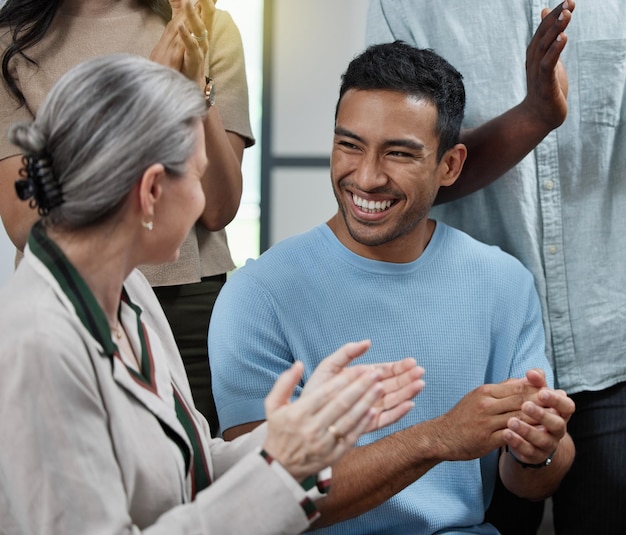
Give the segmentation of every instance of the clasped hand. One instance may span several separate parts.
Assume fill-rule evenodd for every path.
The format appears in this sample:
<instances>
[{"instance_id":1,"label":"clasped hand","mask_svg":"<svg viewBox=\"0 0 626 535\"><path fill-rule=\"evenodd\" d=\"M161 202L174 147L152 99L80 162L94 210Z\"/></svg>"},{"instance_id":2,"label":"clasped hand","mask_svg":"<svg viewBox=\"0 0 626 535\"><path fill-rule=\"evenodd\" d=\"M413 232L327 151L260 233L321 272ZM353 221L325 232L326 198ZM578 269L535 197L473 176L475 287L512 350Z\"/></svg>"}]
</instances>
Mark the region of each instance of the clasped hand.
<instances>
[{"instance_id":1,"label":"clasped hand","mask_svg":"<svg viewBox=\"0 0 626 535\"><path fill-rule=\"evenodd\" d=\"M573 401L564 391L547 388L543 372L538 369L532 369L527 372L525 380L518 380L524 384L528 384L530 388L537 388L536 393L522 403L520 415L511 417L507 422L507 428L503 433L503 438L509 449L519 461L530 464L536 464L543 463L558 447L559 443L567 431L567 424L575 410L575 405Z\"/></svg>"},{"instance_id":2,"label":"clasped hand","mask_svg":"<svg viewBox=\"0 0 626 535\"><path fill-rule=\"evenodd\" d=\"M538 369L528 370L525 378L508 380L502 383L481 385L466 395L449 411L437 419L442 430L439 434L441 442L443 460L468 460L482 457L495 449L508 445L510 449L520 461L530 464L542 463L558 446L560 440L565 436L568 422L575 409L574 402L562 391L548 388L542 371Z\"/></svg>"}]
</instances>

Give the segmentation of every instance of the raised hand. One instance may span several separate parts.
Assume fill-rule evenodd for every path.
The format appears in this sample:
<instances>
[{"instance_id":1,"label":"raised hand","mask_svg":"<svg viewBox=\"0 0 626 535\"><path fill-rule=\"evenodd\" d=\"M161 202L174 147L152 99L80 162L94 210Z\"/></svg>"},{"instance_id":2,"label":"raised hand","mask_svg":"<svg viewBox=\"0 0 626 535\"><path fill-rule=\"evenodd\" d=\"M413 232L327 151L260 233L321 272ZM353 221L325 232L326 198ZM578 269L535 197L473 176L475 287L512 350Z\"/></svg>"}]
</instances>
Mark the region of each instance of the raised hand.
<instances>
[{"instance_id":1,"label":"raised hand","mask_svg":"<svg viewBox=\"0 0 626 535\"><path fill-rule=\"evenodd\" d=\"M540 122L544 122L550 130L557 127L565 120L567 113L567 104L568 82L565 68L561 61L560 56L567 42L567 37L564 32L570 21L575 5L575 0L566 0L551 11L547 8L542 11L542 21L535 33L527 49L526 58L527 95L523 103L528 109Z\"/></svg>"}]
</instances>

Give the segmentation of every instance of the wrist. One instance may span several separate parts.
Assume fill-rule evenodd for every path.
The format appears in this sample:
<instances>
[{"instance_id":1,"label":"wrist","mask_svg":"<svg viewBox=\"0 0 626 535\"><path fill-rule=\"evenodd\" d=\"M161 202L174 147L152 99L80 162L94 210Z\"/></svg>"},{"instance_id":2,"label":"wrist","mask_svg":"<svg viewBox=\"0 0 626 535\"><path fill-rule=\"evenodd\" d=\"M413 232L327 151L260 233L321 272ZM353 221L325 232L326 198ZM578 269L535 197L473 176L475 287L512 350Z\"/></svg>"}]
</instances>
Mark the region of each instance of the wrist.
<instances>
[{"instance_id":1,"label":"wrist","mask_svg":"<svg viewBox=\"0 0 626 535\"><path fill-rule=\"evenodd\" d=\"M538 138L542 139L564 122L565 116L550 113L546 113L545 108L533 103L527 96L515 108L518 114L518 123L524 123L533 130Z\"/></svg>"},{"instance_id":2,"label":"wrist","mask_svg":"<svg viewBox=\"0 0 626 535\"><path fill-rule=\"evenodd\" d=\"M526 463L522 461L514 455L513 451L506 444L505 450L515 462L522 466L522 468L526 469L530 468L531 469L538 469L551 465L552 459L556 452L556 449L552 451L545 461L538 463Z\"/></svg>"},{"instance_id":3,"label":"wrist","mask_svg":"<svg viewBox=\"0 0 626 535\"><path fill-rule=\"evenodd\" d=\"M449 428L446 422L446 414L431 420L423 422L408 429L407 432L415 434L411 438L411 442L417 445L420 452L419 461L421 463L425 461L433 466L441 462L454 460L458 460L454 453L454 446L448 443L449 434L445 430Z\"/></svg>"},{"instance_id":4,"label":"wrist","mask_svg":"<svg viewBox=\"0 0 626 535\"><path fill-rule=\"evenodd\" d=\"M257 451L271 469L275 471L287 486L292 489L294 496L302 508L309 521L312 522L320 517L315 502L328 493L331 484L332 476L332 467L327 467L321 470L316 474L308 476L303 479L296 479L285 467L263 448L258 448Z\"/></svg>"}]
</instances>

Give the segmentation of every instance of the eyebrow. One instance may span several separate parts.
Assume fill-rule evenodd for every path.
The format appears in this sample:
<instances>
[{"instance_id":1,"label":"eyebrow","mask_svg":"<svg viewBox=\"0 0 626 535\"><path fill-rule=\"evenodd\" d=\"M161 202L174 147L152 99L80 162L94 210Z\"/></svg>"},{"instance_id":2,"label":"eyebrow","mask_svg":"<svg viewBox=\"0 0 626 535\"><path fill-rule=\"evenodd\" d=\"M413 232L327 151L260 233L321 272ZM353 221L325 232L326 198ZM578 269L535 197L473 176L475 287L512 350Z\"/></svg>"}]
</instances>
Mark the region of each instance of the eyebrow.
<instances>
[{"instance_id":1,"label":"eyebrow","mask_svg":"<svg viewBox=\"0 0 626 535\"><path fill-rule=\"evenodd\" d=\"M415 150L416 151L421 151L425 149L424 144L408 139L391 139L385 141L383 145L386 147L403 147ZM365 141L362 137L342 127L337 126L334 131L335 135L348 137L356 140L362 143Z\"/></svg>"}]
</instances>

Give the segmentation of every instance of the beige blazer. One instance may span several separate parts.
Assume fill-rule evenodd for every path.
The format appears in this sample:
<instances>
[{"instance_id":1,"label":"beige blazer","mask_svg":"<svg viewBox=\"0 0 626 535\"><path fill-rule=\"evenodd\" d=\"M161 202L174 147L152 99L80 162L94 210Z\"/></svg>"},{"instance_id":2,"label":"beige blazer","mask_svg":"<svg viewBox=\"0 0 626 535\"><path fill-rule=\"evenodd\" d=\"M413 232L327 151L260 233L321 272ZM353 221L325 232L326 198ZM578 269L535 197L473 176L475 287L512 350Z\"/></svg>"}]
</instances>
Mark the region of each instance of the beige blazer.
<instances>
[{"instance_id":1,"label":"beige blazer","mask_svg":"<svg viewBox=\"0 0 626 535\"><path fill-rule=\"evenodd\" d=\"M286 479L264 461L257 451L265 436L265 427L230 444L210 437L205 419L194 409L188 383L171 331L148 282L138 270L130 274L125 287L133 303L139 304L154 358L155 392L138 385L120 359L109 357L83 324L54 276L29 249L12 279L0 292L0 301L5 304L0 311L0 534L111 534L144 532L169 534L298 533L310 525L299 503L297 483ZM190 502L191 481L180 450L164 431L165 426L187 440L173 409L172 384L191 409L214 482Z\"/></svg>"}]
</instances>

